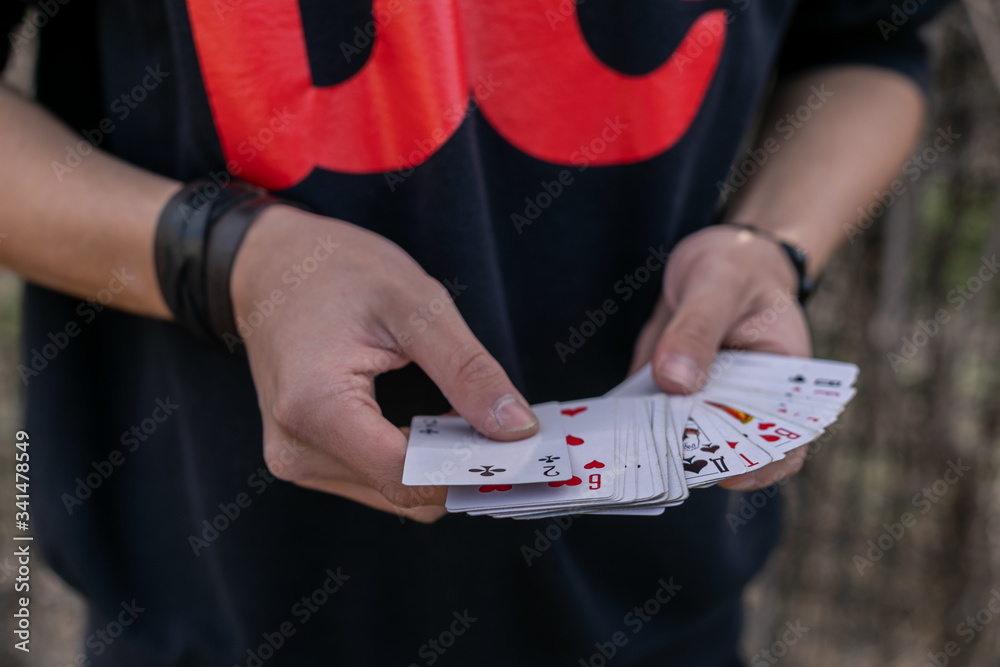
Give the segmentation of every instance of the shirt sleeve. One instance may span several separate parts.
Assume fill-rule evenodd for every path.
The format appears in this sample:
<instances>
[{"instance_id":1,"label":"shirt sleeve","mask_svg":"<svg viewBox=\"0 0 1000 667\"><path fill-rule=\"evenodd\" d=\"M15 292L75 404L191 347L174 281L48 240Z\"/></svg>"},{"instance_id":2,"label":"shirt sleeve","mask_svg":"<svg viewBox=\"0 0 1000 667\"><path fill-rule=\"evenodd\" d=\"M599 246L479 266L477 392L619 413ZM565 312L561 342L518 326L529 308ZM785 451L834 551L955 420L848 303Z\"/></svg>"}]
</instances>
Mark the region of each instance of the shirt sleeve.
<instances>
[{"instance_id":1,"label":"shirt sleeve","mask_svg":"<svg viewBox=\"0 0 1000 667\"><path fill-rule=\"evenodd\" d=\"M950 0L801 0L790 23L778 62L778 76L783 77L810 69L845 64L869 65L891 69L911 78L926 91L928 84L928 68L926 47L918 32L920 27L939 13Z\"/></svg>"}]
</instances>

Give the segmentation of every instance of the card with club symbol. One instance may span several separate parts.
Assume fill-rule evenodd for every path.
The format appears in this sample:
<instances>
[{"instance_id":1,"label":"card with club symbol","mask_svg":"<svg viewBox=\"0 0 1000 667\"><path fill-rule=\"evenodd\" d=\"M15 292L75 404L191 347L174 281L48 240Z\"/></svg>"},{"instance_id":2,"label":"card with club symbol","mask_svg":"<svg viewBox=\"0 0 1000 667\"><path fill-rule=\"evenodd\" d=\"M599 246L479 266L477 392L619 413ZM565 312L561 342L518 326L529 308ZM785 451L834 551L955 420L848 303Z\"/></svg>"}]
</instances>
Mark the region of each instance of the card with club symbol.
<instances>
[{"instance_id":1,"label":"card with club symbol","mask_svg":"<svg viewBox=\"0 0 1000 667\"><path fill-rule=\"evenodd\" d=\"M573 477L569 461L568 447L559 423L558 404L550 403L532 407L541 422L539 432L533 436L519 441L501 442L491 440L476 431L462 417L450 416L428 417L418 416L413 419L404 465L403 484L411 486L446 485L481 485L504 486L536 482L565 481Z\"/></svg>"},{"instance_id":2,"label":"card with club symbol","mask_svg":"<svg viewBox=\"0 0 1000 667\"><path fill-rule=\"evenodd\" d=\"M404 472L404 484L449 484L448 511L504 518L531 519L573 514L654 516L683 503L693 490L763 468L784 458L787 452L811 442L836 420L852 396L859 369L854 364L743 351L723 351L717 356L704 389L692 395L668 395L659 391L648 364L602 398L532 406L541 423L539 435L517 443L491 442L479 436L459 417L415 417Z\"/></svg>"}]
</instances>

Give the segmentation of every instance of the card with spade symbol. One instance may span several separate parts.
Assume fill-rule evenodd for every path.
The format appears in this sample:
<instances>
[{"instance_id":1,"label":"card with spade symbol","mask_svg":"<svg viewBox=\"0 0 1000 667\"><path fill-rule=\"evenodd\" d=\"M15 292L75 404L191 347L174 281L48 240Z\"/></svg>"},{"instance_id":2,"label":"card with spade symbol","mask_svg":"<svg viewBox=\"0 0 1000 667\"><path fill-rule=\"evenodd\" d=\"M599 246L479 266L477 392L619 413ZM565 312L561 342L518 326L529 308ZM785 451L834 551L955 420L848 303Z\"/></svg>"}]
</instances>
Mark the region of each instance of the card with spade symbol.
<instances>
[{"instance_id":1,"label":"card with spade symbol","mask_svg":"<svg viewBox=\"0 0 1000 667\"><path fill-rule=\"evenodd\" d=\"M720 386L728 385L744 387L749 395L760 389L783 391L796 396L823 398L843 404L850 400L854 394L852 387L858 375L857 365L821 360L807 360L764 353L732 352L733 357L729 361L718 360L713 368L711 385Z\"/></svg>"},{"instance_id":2,"label":"card with spade symbol","mask_svg":"<svg viewBox=\"0 0 1000 667\"><path fill-rule=\"evenodd\" d=\"M537 482L568 481L573 477L569 459L568 449L559 421L558 404L550 403L532 407L541 422L538 434L527 439L510 442L493 441L478 433L462 417L416 417L412 420L410 437L404 463L403 484L411 486L444 485L490 485L499 486Z\"/></svg>"},{"instance_id":3,"label":"card with spade symbol","mask_svg":"<svg viewBox=\"0 0 1000 667\"><path fill-rule=\"evenodd\" d=\"M655 516L685 501L693 490L762 468L815 439L840 416L847 402L854 396L858 368L852 364L743 351L728 351L718 356L701 391L685 396L660 393L648 364L602 398L533 407L541 422L540 436L521 442L530 447L535 463L543 463L547 473L539 473L527 455L515 461L485 455L519 443L488 443L459 418L421 417L414 419L403 482L449 484L448 511L501 518L534 519L571 514ZM483 446L473 452L465 446L470 440Z\"/></svg>"},{"instance_id":4,"label":"card with spade symbol","mask_svg":"<svg viewBox=\"0 0 1000 667\"><path fill-rule=\"evenodd\" d=\"M730 399L714 400L706 397L701 405L711 409L713 416L732 427L744 435L746 439L761 447L779 452L789 451L811 441L820 435L822 431L811 426L795 424L790 421L762 411L749 405L742 401L737 402Z\"/></svg>"},{"instance_id":5,"label":"card with spade symbol","mask_svg":"<svg viewBox=\"0 0 1000 667\"><path fill-rule=\"evenodd\" d=\"M780 452L770 451L757 445L737 430L718 419L701 404L695 404L688 419L689 427L693 424L698 430L697 434L696 449L685 450L685 467L687 484L692 488L714 483L723 479L756 470L773 461L785 457Z\"/></svg>"}]
</instances>

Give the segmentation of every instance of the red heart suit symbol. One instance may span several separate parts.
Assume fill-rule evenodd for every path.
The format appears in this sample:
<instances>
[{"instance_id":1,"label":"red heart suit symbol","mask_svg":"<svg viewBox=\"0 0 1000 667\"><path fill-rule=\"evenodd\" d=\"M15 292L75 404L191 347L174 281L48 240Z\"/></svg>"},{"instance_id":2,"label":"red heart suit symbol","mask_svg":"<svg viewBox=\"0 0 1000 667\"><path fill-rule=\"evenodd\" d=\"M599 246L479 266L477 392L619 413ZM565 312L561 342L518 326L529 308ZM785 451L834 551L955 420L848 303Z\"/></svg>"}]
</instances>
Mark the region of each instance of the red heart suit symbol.
<instances>
[{"instance_id":1,"label":"red heart suit symbol","mask_svg":"<svg viewBox=\"0 0 1000 667\"><path fill-rule=\"evenodd\" d=\"M602 462L595 460L591 461L591 462L584 465L584 468L587 469L604 468L606 466Z\"/></svg>"},{"instance_id":2,"label":"red heart suit symbol","mask_svg":"<svg viewBox=\"0 0 1000 667\"><path fill-rule=\"evenodd\" d=\"M727 445L731 447L730 448L735 450L738 444L738 442L728 441L726 441Z\"/></svg>"},{"instance_id":3,"label":"red heart suit symbol","mask_svg":"<svg viewBox=\"0 0 1000 667\"><path fill-rule=\"evenodd\" d=\"M773 423L761 423L758 425L758 429L763 431L771 428L775 426L777 424Z\"/></svg>"},{"instance_id":4,"label":"red heart suit symbol","mask_svg":"<svg viewBox=\"0 0 1000 667\"><path fill-rule=\"evenodd\" d=\"M778 436L774 435L763 435L762 438L769 442L775 442L780 440L782 439Z\"/></svg>"},{"instance_id":5,"label":"red heart suit symbol","mask_svg":"<svg viewBox=\"0 0 1000 667\"><path fill-rule=\"evenodd\" d=\"M584 439L571 435L566 435L566 441L567 445L574 446L580 445L584 444Z\"/></svg>"},{"instance_id":6,"label":"red heart suit symbol","mask_svg":"<svg viewBox=\"0 0 1000 667\"><path fill-rule=\"evenodd\" d=\"M572 417L587 410L586 406L581 407L569 409L569 408L561 410L561 414Z\"/></svg>"},{"instance_id":7,"label":"red heart suit symbol","mask_svg":"<svg viewBox=\"0 0 1000 667\"><path fill-rule=\"evenodd\" d=\"M582 483L581 478L574 476L571 479L562 481L555 481L547 483L549 486L555 488L562 486L576 486Z\"/></svg>"},{"instance_id":8,"label":"red heart suit symbol","mask_svg":"<svg viewBox=\"0 0 1000 667\"><path fill-rule=\"evenodd\" d=\"M512 485L509 484L505 485L484 485L478 488L481 493L487 493L495 491L499 492L508 491L512 489Z\"/></svg>"}]
</instances>

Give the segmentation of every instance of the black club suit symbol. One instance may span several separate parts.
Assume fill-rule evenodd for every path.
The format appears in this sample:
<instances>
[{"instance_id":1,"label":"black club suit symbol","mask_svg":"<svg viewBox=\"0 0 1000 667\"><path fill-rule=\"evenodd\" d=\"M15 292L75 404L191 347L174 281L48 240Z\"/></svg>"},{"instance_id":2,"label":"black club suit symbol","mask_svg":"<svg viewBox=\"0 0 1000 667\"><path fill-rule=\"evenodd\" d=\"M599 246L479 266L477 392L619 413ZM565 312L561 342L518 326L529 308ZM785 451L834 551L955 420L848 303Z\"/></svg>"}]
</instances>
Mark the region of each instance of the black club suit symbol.
<instances>
[{"instance_id":1,"label":"black club suit symbol","mask_svg":"<svg viewBox=\"0 0 1000 667\"><path fill-rule=\"evenodd\" d=\"M493 476L497 473L505 472L507 470L503 468L499 468L489 465L483 465L483 466L476 468L469 469L469 472L478 473L482 476L486 477Z\"/></svg>"}]
</instances>

